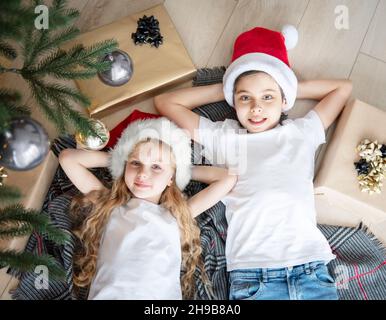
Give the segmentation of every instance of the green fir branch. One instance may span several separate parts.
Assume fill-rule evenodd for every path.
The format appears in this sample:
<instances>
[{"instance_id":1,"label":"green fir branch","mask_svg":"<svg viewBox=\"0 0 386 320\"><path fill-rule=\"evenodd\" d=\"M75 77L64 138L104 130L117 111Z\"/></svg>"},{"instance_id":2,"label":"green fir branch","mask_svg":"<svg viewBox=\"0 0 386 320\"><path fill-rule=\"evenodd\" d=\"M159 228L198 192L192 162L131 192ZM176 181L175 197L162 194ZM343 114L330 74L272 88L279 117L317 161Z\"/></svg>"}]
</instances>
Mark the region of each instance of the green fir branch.
<instances>
[{"instance_id":1,"label":"green fir branch","mask_svg":"<svg viewBox=\"0 0 386 320\"><path fill-rule=\"evenodd\" d=\"M31 7L23 6L20 0L10 0L12 1L0 0L0 39L13 39L18 40L22 39L23 32L25 26L30 25L34 18L35 14Z\"/></svg>"},{"instance_id":2,"label":"green fir branch","mask_svg":"<svg viewBox=\"0 0 386 320\"><path fill-rule=\"evenodd\" d=\"M10 60L12 60L16 59L17 55L17 53L16 49L11 46L11 45L5 42L0 40L0 55L1 55Z\"/></svg>"},{"instance_id":3,"label":"green fir branch","mask_svg":"<svg viewBox=\"0 0 386 320\"><path fill-rule=\"evenodd\" d=\"M3 239L7 239L11 238L25 236L29 235L28 236L32 233L33 229L30 225L26 224L18 224L17 226L11 227L5 227L0 225L0 240Z\"/></svg>"},{"instance_id":4,"label":"green fir branch","mask_svg":"<svg viewBox=\"0 0 386 320\"><path fill-rule=\"evenodd\" d=\"M0 187L0 201L3 205L4 204L15 202L21 199L22 195L18 189L14 187L4 185Z\"/></svg>"},{"instance_id":5,"label":"green fir branch","mask_svg":"<svg viewBox=\"0 0 386 320\"><path fill-rule=\"evenodd\" d=\"M59 49L44 59L37 67L37 68L29 71L35 75L48 74L56 76L59 78L63 78L63 75L68 76L68 79L76 79L76 75L79 73L80 79L84 79L84 76L89 74L86 72L77 72L72 70L83 61L92 58L97 58L101 59L107 52L112 52L116 47L118 43L114 40L107 40L96 44L88 48L82 48L82 50L76 50L71 52L71 54L67 54L64 50ZM70 75L72 71L75 75ZM94 69L94 76L96 73Z\"/></svg>"},{"instance_id":6,"label":"green fir branch","mask_svg":"<svg viewBox=\"0 0 386 320\"><path fill-rule=\"evenodd\" d=\"M25 225L26 224L30 225L31 229L32 230L41 234L45 234L49 239L58 244L65 244L69 239L69 235L65 233L59 229L55 228L51 223L49 217L36 210L24 208L21 204L15 204L0 210L0 226L6 224L11 223L21 224Z\"/></svg>"},{"instance_id":7,"label":"green fir branch","mask_svg":"<svg viewBox=\"0 0 386 320\"><path fill-rule=\"evenodd\" d=\"M18 103L21 101L21 97L20 93L15 90L4 88L0 88L0 101L14 102Z\"/></svg>"},{"instance_id":8,"label":"green fir branch","mask_svg":"<svg viewBox=\"0 0 386 320\"><path fill-rule=\"evenodd\" d=\"M13 250L9 250L5 251L0 251L0 269L8 266L20 272L34 272L37 266L46 266L49 272L48 277L55 280L63 280L66 275L65 270L57 262L53 257L45 254L40 256L33 253L27 252L20 252Z\"/></svg>"},{"instance_id":9,"label":"green fir branch","mask_svg":"<svg viewBox=\"0 0 386 320\"><path fill-rule=\"evenodd\" d=\"M64 134L66 131L66 124L62 114L54 109L56 108L50 106L49 100L43 88L36 84L35 79L28 79L28 83L30 84L31 91L33 96L37 102L37 104L42 111L45 116L50 121L55 125L60 134Z\"/></svg>"},{"instance_id":10,"label":"green fir branch","mask_svg":"<svg viewBox=\"0 0 386 320\"><path fill-rule=\"evenodd\" d=\"M97 134L95 130L92 125L90 118L86 117L79 112L72 109L68 102L64 99L60 99L60 97L53 97L58 108L58 110L68 122L72 123L73 127L79 132L86 136L92 134L96 135Z\"/></svg>"}]
</instances>

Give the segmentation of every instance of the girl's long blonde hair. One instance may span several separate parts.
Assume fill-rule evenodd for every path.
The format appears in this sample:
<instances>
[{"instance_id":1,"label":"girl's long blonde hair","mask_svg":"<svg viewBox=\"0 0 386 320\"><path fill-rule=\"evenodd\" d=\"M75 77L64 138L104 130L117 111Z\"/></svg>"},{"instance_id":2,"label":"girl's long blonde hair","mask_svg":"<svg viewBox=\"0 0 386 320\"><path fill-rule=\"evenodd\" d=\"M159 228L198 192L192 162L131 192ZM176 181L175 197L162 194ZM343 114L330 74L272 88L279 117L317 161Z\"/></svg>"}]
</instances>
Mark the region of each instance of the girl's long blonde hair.
<instances>
[{"instance_id":1,"label":"girl's long blonde hair","mask_svg":"<svg viewBox=\"0 0 386 320\"><path fill-rule=\"evenodd\" d=\"M96 271L98 252L102 235L112 212L116 208L127 203L131 199L132 195L125 182L124 174L118 179L113 181L111 189L98 190L92 191L86 195L81 195L74 198L72 202L70 211L74 222L74 232L80 240L82 245L81 251L76 253L74 257L74 284L79 287L87 287L91 283ZM201 256L202 252L200 240L200 230L195 220L191 214L185 198L173 179L171 186L167 186L163 192L160 199L160 205L169 210L177 221L180 231L182 263L181 268L182 272L181 283L182 294L184 299L190 299L194 298L196 292L195 279L195 271L198 266L203 281L210 290L209 280L205 272ZM135 149L142 143L138 143ZM75 223L80 220L83 220L77 224Z\"/></svg>"}]
</instances>

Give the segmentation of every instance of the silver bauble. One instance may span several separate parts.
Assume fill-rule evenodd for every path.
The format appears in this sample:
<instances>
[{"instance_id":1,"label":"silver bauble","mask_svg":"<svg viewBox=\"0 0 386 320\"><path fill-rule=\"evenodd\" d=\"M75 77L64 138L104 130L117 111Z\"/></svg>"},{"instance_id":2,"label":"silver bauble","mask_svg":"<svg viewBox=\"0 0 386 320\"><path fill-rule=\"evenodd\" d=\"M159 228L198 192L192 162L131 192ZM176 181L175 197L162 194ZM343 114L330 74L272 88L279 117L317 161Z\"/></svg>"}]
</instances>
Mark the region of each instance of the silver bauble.
<instances>
[{"instance_id":1,"label":"silver bauble","mask_svg":"<svg viewBox=\"0 0 386 320\"><path fill-rule=\"evenodd\" d=\"M131 59L127 53L121 50L116 50L106 55L103 59L103 61L113 61L110 69L106 71L98 73L100 80L106 84L112 86L120 86L126 83L131 79L133 72L133 64Z\"/></svg>"},{"instance_id":2,"label":"silver bauble","mask_svg":"<svg viewBox=\"0 0 386 320\"><path fill-rule=\"evenodd\" d=\"M28 117L16 117L11 120L8 128L4 131L0 133L0 165L12 170L20 171L29 170L37 166L43 161L49 150L50 142L46 131L38 122Z\"/></svg>"}]
</instances>

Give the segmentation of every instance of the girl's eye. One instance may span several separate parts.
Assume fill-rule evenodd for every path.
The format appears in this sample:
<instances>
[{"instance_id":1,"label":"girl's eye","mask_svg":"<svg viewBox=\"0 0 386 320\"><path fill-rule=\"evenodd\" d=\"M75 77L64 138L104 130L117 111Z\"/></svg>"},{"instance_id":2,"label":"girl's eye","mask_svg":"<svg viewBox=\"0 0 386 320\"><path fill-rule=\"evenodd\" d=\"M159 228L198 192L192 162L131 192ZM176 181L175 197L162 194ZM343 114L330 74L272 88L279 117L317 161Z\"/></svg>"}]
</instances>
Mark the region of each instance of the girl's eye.
<instances>
[{"instance_id":1,"label":"girl's eye","mask_svg":"<svg viewBox=\"0 0 386 320\"><path fill-rule=\"evenodd\" d=\"M272 95L264 95L263 98L265 100L271 100L273 98Z\"/></svg>"},{"instance_id":2,"label":"girl's eye","mask_svg":"<svg viewBox=\"0 0 386 320\"><path fill-rule=\"evenodd\" d=\"M158 165L154 164L153 166L152 164L152 169L157 170L161 170L161 167Z\"/></svg>"},{"instance_id":3,"label":"girl's eye","mask_svg":"<svg viewBox=\"0 0 386 320\"><path fill-rule=\"evenodd\" d=\"M134 166L139 166L140 164L140 162L135 160L134 160L129 163Z\"/></svg>"}]
</instances>

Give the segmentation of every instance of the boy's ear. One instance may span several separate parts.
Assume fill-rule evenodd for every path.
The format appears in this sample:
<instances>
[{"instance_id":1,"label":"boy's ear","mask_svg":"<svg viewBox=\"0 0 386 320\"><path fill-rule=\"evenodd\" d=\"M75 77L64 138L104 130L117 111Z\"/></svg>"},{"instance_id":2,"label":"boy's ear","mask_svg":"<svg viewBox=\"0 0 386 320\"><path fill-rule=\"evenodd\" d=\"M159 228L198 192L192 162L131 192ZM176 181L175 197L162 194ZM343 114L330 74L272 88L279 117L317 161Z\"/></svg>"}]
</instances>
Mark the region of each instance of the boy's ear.
<instances>
[{"instance_id":1,"label":"boy's ear","mask_svg":"<svg viewBox=\"0 0 386 320\"><path fill-rule=\"evenodd\" d=\"M285 110L287 106L287 102L286 98L283 98L282 109L283 112Z\"/></svg>"}]
</instances>

